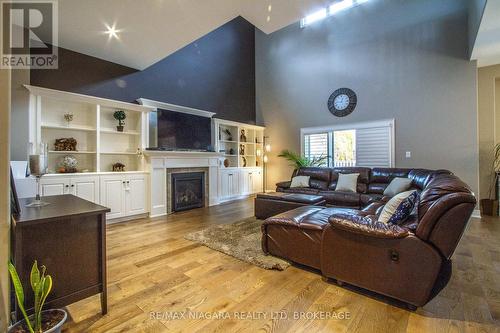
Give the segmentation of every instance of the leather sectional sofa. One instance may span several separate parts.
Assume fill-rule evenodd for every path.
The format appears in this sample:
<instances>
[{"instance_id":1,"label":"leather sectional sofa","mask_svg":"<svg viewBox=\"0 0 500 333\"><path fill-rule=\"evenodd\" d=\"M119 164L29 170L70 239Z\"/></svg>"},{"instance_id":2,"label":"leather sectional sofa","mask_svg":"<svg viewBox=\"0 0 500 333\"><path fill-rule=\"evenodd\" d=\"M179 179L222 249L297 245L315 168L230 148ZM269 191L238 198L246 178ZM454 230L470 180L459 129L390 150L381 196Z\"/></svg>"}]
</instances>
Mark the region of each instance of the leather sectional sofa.
<instances>
[{"instance_id":1,"label":"leather sectional sofa","mask_svg":"<svg viewBox=\"0 0 500 333\"><path fill-rule=\"evenodd\" d=\"M457 177L445 170L434 171L421 169L357 168L304 168L293 174L310 176L310 188L290 188L290 182L278 183L277 191L319 195L324 197L328 206L304 206L266 219L262 226L262 247L264 252L321 270L322 276L376 292L406 302L411 309L427 304L448 282L451 275L451 257L464 231L476 204L476 199L468 186ZM383 196L383 191L394 177L407 177L412 179L412 188L419 192L417 212L401 225L386 224L376 221L384 205L390 198ZM357 193L334 192L338 173L359 173Z\"/></svg>"}]
</instances>

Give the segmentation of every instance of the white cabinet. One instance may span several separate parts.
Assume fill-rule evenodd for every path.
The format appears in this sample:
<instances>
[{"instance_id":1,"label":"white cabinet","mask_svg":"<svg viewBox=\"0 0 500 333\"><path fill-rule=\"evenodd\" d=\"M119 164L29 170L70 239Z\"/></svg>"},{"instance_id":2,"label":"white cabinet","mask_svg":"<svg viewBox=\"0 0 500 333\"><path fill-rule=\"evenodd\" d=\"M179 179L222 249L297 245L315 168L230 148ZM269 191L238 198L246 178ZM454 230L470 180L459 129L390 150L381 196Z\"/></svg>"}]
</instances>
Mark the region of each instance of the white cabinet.
<instances>
[{"instance_id":1,"label":"white cabinet","mask_svg":"<svg viewBox=\"0 0 500 333\"><path fill-rule=\"evenodd\" d=\"M256 169L258 170L254 170L252 174L252 193L256 193L263 192L263 173L262 169Z\"/></svg>"},{"instance_id":2,"label":"white cabinet","mask_svg":"<svg viewBox=\"0 0 500 333\"><path fill-rule=\"evenodd\" d=\"M111 211L107 214L107 218L110 219L117 218L125 216L125 187L126 183L125 178L121 175L112 175L108 176L102 176L100 180L100 202L102 206L108 207Z\"/></svg>"},{"instance_id":3,"label":"white cabinet","mask_svg":"<svg viewBox=\"0 0 500 333\"><path fill-rule=\"evenodd\" d=\"M70 188L70 193L81 198L95 203L99 203L99 177L76 177L71 179Z\"/></svg>"},{"instance_id":4,"label":"white cabinet","mask_svg":"<svg viewBox=\"0 0 500 333\"><path fill-rule=\"evenodd\" d=\"M111 209L107 216L108 219L111 219L147 213L147 183L146 174L131 174L129 175L117 175L101 176L100 186L101 188L101 205L105 206Z\"/></svg>"},{"instance_id":5,"label":"white cabinet","mask_svg":"<svg viewBox=\"0 0 500 333\"><path fill-rule=\"evenodd\" d=\"M95 203L99 203L99 177L95 176L83 177L75 176L73 177L42 177L41 184L41 190L42 196L51 196L56 195L71 194Z\"/></svg>"},{"instance_id":6,"label":"white cabinet","mask_svg":"<svg viewBox=\"0 0 500 333\"><path fill-rule=\"evenodd\" d=\"M126 180L125 197L126 202L125 205L126 211L126 215L133 215L142 214L146 213L146 206L147 202L146 197L146 179L145 175L138 174L140 175L132 175L128 176Z\"/></svg>"},{"instance_id":7,"label":"white cabinet","mask_svg":"<svg viewBox=\"0 0 500 333\"><path fill-rule=\"evenodd\" d=\"M236 196L238 196L240 187L239 180L239 170L235 169L225 169L220 171L220 194L219 196L221 200L226 200Z\"/></svg>"},{"instance_id":8,"label":"white cabinet","mask_svg":"<svg viewBox=\"0 0 500 333\"><path fill-rule=\"evenodd\" d=\"M53 177L42 177L41 182L41 193L42 197L45 196L51 196L58 195L69 194L69 189L71 181L71 178L67 177L68 178L57 177L51 178Z\"/></svg>"},{"instance_id":9,"label":"white cabinet","mask_svg":"<svg viewBox=\"0 0 500 333\"><path fill-rule=\"evenodd\" d=\"M222 168L219 172L220 181L219 192L219 198L221 201L225 201L254 194L262 191L263 178L262 177L263 173L261 168L230 168L232 169Z\"/></svg>"}]
</instances>

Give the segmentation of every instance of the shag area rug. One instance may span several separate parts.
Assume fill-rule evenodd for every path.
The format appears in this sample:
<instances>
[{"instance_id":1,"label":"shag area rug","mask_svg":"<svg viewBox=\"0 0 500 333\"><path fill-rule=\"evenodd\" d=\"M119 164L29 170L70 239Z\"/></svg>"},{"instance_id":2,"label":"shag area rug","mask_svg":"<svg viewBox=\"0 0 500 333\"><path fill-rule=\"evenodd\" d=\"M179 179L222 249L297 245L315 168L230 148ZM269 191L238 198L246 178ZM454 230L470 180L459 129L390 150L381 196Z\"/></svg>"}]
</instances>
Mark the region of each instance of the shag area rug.
<instances>
[{"instance_id":1,"label":"shag area rug","mask_svg":"<svg viewBox=\"0 0 500 333\"><path fill-rule=\"evenodd\" d=\"M269 255L265 255L261 247L261 226L263 221L252 217L230 224L220 224L208 227L200 231L187 234L184 238L204 245L210 248L265 269L274 270L283 270L290 266L290 263L282 259Z\"/></svg>"}]
</instances>

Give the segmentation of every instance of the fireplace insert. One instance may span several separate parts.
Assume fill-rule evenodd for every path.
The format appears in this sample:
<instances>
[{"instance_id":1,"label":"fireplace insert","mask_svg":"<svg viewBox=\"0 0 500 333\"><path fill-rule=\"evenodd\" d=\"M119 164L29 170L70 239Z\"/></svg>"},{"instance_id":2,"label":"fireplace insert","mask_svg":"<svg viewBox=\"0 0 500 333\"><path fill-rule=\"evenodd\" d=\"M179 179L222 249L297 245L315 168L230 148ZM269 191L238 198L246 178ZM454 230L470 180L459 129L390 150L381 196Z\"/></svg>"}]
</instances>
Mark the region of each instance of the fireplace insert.
<instances>
[{"instance_id":1,"label":"fireplace insert","mask_svg":"<svg viewBox=\"0 0 500 333\"><path fill-rule=\"evenodd\" d=\"M171 175L172 179L172 191L171 195L172 199L172 211L175 212L204 207L205 203L205 172L193 172L191 173L174 173Z\"/></svg>"}]
</instances>

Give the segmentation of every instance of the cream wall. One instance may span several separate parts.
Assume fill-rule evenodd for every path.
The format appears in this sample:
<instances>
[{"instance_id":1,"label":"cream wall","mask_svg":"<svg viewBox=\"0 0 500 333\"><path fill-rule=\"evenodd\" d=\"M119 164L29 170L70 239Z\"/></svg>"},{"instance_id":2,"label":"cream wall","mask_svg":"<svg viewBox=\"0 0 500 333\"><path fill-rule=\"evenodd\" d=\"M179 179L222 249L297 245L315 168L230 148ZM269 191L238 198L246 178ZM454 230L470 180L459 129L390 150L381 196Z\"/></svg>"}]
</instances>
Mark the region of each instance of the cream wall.
<instances>
[{"instance_id":1,"label":"cream wall","mask_svg":"<svg viewBox=\"0 0 500 333\"><path fill-rule=\"evenodd\" d=\"M492 162L492 154L495 144L500 142L500 64L499 65L484 67L478 69L478 130L479 152L479 174L480 198L487 198L490 186L493 180L493 176L491 168Z\"/></svg>"},{"instance_id":2,"label":"cream wall","mask_svg":"<svg viewBox=\"0 0 500 333\"><path fill-rule=\"evenodd\" d=\"M9 250L8 246L9 242L10 211L9 160L9 135L10 113L10 71L4 70L0 70L0 251L0 332L6 332L7 328L9 307L8 296L9 282L6 264L8 259Z\"/></svg>"}]
</instances>

